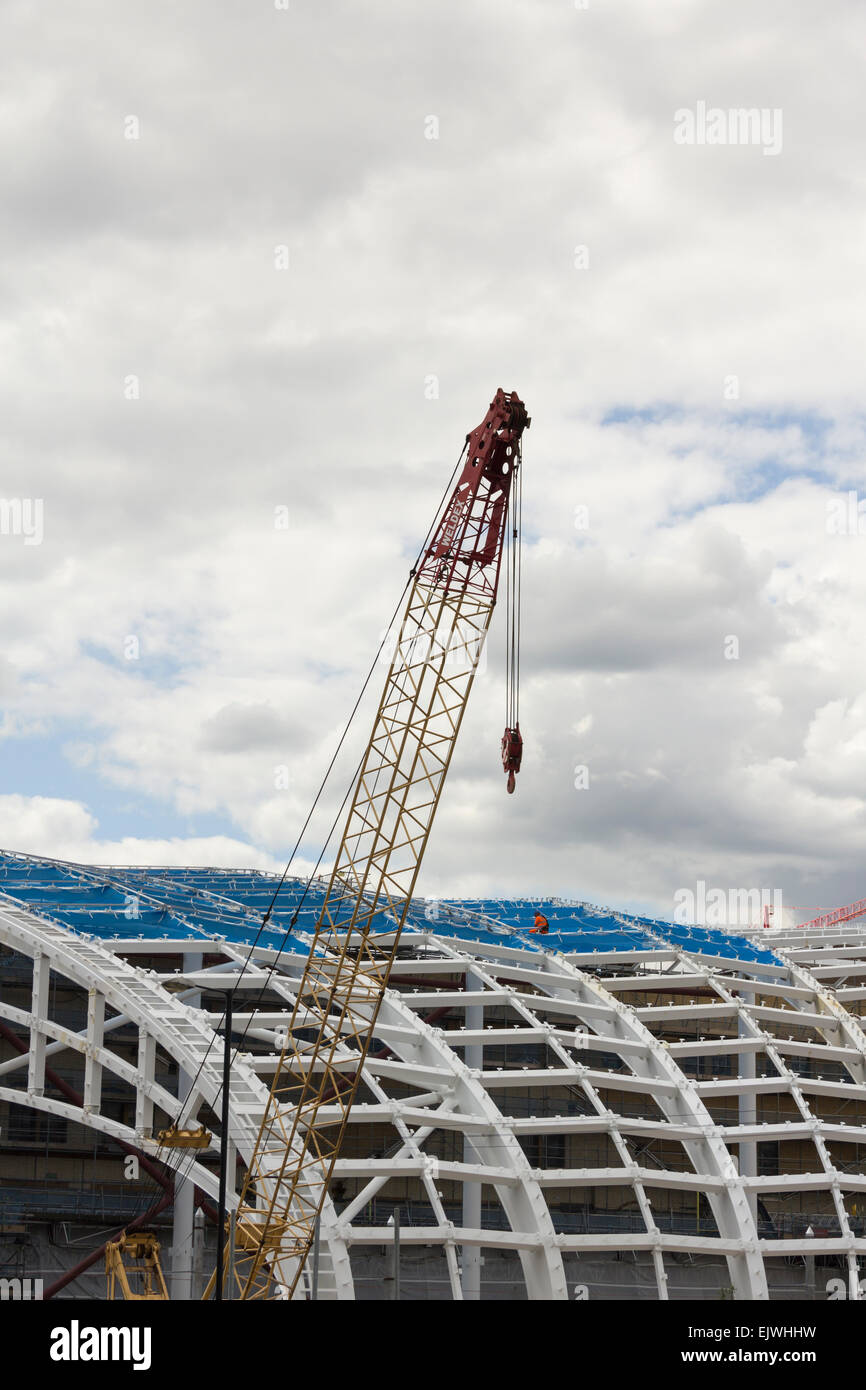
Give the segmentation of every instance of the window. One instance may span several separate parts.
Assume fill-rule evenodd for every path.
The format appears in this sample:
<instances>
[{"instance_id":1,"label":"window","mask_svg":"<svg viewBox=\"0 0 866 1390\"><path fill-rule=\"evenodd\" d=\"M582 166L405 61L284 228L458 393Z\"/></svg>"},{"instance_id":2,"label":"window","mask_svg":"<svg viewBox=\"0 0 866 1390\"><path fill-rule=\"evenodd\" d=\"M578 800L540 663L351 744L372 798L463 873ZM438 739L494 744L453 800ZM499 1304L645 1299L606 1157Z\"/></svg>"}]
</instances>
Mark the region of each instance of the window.
<instances>
[{"instance_id":1,"label":"window","mask_svg":"<svg viewBox=\"0 0 866 1390\"><path fill-rule=\"evenodd\" d=\"M67 1139L68 1123L66 1119L53 1116L28 1108L10 1105L9 1109L7 1134L10 1143L34 1144L64 1144Z\"/></svg>"},{"instance_id":2,"label":"window","mask_svg":"<svg viewBox=\"0 0 866 1390\"><path fill-rule=\"evenodd\" d=\"M565 1136L559 1135L532 1135L520 1141L529 1162L534 1168L564 1168L566 1164L566 1149Z\"/></svg>"},{"instance_id":3,"label":"window","mask_svg":"<svg viewBox=\"0 0 866 1390\"><path fill-rule=\"evenodd\" d=\"M765 1142L757 1144L758 1175L778 1175L780 1171L780 1146L778 1142Z\"/></svg>"}]
</instances>

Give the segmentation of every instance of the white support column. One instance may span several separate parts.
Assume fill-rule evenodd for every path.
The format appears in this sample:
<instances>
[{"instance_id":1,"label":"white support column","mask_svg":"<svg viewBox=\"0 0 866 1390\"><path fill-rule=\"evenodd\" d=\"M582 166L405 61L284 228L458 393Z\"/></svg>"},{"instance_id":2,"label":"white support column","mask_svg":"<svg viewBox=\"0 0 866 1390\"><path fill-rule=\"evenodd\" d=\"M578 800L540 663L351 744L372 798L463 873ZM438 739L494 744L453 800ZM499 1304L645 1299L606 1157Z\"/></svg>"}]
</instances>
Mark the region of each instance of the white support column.
<instances>
[{"instance_id":1,"label":"white support column","mask_svg":"<svg viewBox=\"0 0 866 1390\"><path fill-rule=\"evenodd\" d=\"M481 1277L482 1257L480 1247L463 1245L462 1250L462 1291L464 1300L479 1301L481 1294ZM463 1181L462 1223L465 1230L481 1229L482 1187L480 1182ZM468 1030L484 1030L484 1006L480 1003L466 1005L464 1027ZM472 1070L483 1071L484 1049L483 1043L468 1044L465 1050L465 1065ZM471 1137L467 1132L464 1136L463 1157L464 1163L474 1165L481 1161L472 1148ZM480 992L485 988L482 980L471 972L467 972L465 978L465 988L467 992Z\"/></svg>"},{"instance_id":2,"label":"white support column","mask_svg":"<svg viewBox=\"0 0 866 1390\"><path fill-rule=\"evenodd\" d=\"M49 997L50 969L49 959L43 954L33 956L32 991L30 1031L30 1042L27 1089L29 1093L40 1096L44 1094L46 1036L39 1025L47 1018Z\"/></svg>"},{"instance_id":3,"label":"white support column","mask_svg":"<svg viewBox=\"0 0 866 1390\"><path fill-rule=\"evenodd\" d=\"M101 1105L102 1067L97 1055L103 1046L104 1036L104 1019L105 999L95 988L91 988L88 993L87 1039L85 1061L84 1100L83 1108L86 1113L98 1113Z\"/></svg>"},{"instance_id":4,"label":"white support column","mask_svg":"<svg viewBox=\"0 0 866 1390\"><path fill-rule=\"evenodd\" d=\"M747 1089L740 1093L738 1100L738 1118L740 1126L757 1126L757 1092ZM758 1169L756 1142L740 1140L739 1145L739 1173L741 1178L756 1177ZM743 1079L754 1080L756 1076L756 1053L750 1048L734 1055L739 1062L739 1074ZM741 1011L738 1020L738 1030L740 1038L751 1038L755 1031ZM746 1187L746 1194L752 1219L757 1226L757 1190Z\"/></svg>"},{"instance_id":5,"label":"white support column","mask_svg":"<svg viewBox=\"0 0 866 1390\"><path fill-rule=\"evenodd\" d=\"M190 1261L190 1299L199 1298L209 1276L206 1266L206 1236L205 1217L203 1212L200 1210L194 1213ZM174 1278L172 1278L172 1298L176 1297L174 1290Z\"/></svg>"},{"instance_id":6,"label":"white support column","mask_svg":"<svg viewBox=\"0 0 866 1390\"><path fill-rule=\"evenodd\" d=\"M194 1200L195 1183L188 1179L176 1174L175 1179L171 1273L171 1296L173 1300L191 1301L194 1296L195 1245L194 1232L195 1204ZM183 969L185 973L201 971L203 964L202 953L185 953L183 959ZM182 1102L189 1096L193 1084L193 1078L181 1069L178 1076L178 1099ZM197 992L187 1000L190 1007L201 1008L201 993Z\"/></svg>"},{"instance_id":7,"label":"white support column","mask_svg":"<svg viewBox=\"0 0 866 1390\"><path fill-rule=\"evenodd\" d=\"M195 1259L194 1250L194 1220L195 1216L194 1183L175 1174L175 1188L171 1274L171 1299L190 1302L193 1298L193 1280Z\"/></svg>"},{"instance_id":8,"label":"white support column","mask_svg":"<svg viewBox=\"0 0 866 1390\"><path fill-rule=\"evenodd\" d=\"M143 1028L139 1028L139 1036L137 1065L138 1083L136 1090L136 1110L135 1127L137 1136L141 1138L151 1138L153 1125L153 1102L146 1090L153 1083L155 1074L155 1052L156 1046L154 1036Z\"/></svg>"}]
</instances>

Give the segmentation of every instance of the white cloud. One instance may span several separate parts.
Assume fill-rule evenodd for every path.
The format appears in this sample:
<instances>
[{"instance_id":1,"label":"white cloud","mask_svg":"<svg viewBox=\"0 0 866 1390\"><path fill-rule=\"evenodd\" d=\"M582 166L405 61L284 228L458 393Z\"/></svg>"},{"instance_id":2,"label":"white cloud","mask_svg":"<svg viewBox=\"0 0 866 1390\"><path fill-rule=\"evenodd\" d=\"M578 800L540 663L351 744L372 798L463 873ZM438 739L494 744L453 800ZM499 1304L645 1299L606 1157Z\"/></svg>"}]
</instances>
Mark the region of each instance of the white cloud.
<instances>
[{"instance_id":1,"label":"white cloud","mask_svg":"<svg viewBox=\"0 0 866 1390\"><path fill-rule=\"evenodd\" d=\"M0 799L0 844L19 853L34 853L85 864L196 865L251 868L275 871L283 866L271 856L242 841L225 836L154 839L128 836L115 841L99 838L97 820L81 803L56 798L3 795ZM296 871L301 875L307 866L299 861Z\"/></svg>"},{"instance_id":2,"label":"white cloud","mask_svg":"<svg viewBox=\"0 0 866 1390\"><path fill-rule=\"evenodd\" d=\"M3 495L44 499L44 544L0 535L3 733L61 737L72 766L185 816L221 816L228 832L209 852L194 841L110 840L78 802L36 797L25 773L7 774L4 790L23 799L0 837L9 846L84 856L283 855L292 846L461 444L498 385L520 390L534 419L525 447L526 593L523 717L527 751L516 797L505 800L500 771L502 622L495 622L490 671L477 683L423 878L439 888L557 890L663 906L695 877L800 889L808 881L828 904L857 895L866 836L862 779L866 538L827 535L826 505L833 492L866 485L860 135L866 115L861 59L866 15L859 4L777 0L735 12L703 0L570 4L488 0L426 8L299 1L286 13L225 3L95 0L92 33L60 8L48 29L23 11L8 43L0 135L9 145L0 235L0 363L5 377ZM675 146L673 112L696 102L784 108L784 151ZM373 711L367 701L304 851L314 855L338 805ZM590 791L574 790L574 764L590 766ZM128 113L141 119L140 140L123 139ZM423 138L427 114L439 116L440 139ZM275 246L289 246L289 270L274 269ZM139 377L140 399L123 398L128 375ZM575 530L575 507L588 507L589 530ZM575 268L575 246L588 247L589 268ZM439 376L439 399L423 395L429 375Z\"/></svg>"}]
</instances>

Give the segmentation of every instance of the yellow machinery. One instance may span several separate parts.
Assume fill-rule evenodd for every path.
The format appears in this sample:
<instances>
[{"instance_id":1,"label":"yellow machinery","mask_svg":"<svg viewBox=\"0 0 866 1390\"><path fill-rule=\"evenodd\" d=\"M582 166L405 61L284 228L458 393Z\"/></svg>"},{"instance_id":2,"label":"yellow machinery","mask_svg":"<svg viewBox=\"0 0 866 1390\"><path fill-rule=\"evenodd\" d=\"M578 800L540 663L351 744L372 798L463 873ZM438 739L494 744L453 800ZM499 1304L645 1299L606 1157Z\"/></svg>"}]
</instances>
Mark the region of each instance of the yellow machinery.
<instances>
[{"instance_id":1,"label":"yellow machinery","mask_svg":"<svg viewBox=\"0 0 866 1390\"><path fill-rule=\"evenodd\" d=\"M131 1234L124 1233L118 1240L106 1243L105 1254L108 1300L114 1300L118 1283L124 1300L133 1301L168 1301L168 1294L159 1256L160 1244L154 1234L142 1232Z\"/></svg>"},{"instance_id":2,"label":"yellow machinery","mask_svg":"<svg viewBox=\"0 0 866 1390\"><path fill-rule=\"evenodd\" d=\"M164 1148L208 1150L213 1136L203 1125L195 1129L183 1129L174 1124L166 1130L159 1131L157 1137L159 1145Z\"/></svg>"},{"instance_id":3,"label":"yellow machinery","mask_svg":"<svg viewBox=\"0 0 866 1390\"><path fill-rule=\"evenodd\" d=\"M114 1300L118 1283L124 1300L160 1300L168 1298L159 1256L160 1244L154 1235L147 1233L128 1235L124 1233L117 1241L106 1243L105 1252L108 1300ZM163 1148L206 1150L209 1146L213 1135L202 1126L195 1129L182 1129L173 1124L169 1129L158 1132L158 1141ZM141 1281L144 1292L133 1292L131 1279Z\"/></svg>"}]
</instances>

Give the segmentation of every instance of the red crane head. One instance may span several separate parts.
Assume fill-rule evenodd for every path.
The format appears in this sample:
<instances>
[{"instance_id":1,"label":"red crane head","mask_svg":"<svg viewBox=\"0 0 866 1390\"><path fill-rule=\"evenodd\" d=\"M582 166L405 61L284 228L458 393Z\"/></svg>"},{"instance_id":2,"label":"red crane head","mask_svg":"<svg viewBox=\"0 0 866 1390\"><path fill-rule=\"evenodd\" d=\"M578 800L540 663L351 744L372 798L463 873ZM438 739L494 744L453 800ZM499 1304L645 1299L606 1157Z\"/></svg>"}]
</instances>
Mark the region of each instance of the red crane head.
<instances>
[{"instance_id":1,"label":"red crane head","mask_svg":"<svg viewBox=\"0 0 866 1390\"><path fill-rule=\"evenodd\" d=\"M419 579L438 588L455 589L479 589L495 599L509 497L513 478L519 466L521 435L531 423L524 404L514 392L508 393L499 388L483 421L466 438L466 458L462 473L419 568Z\"/></svg>"}]
</instances>

